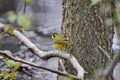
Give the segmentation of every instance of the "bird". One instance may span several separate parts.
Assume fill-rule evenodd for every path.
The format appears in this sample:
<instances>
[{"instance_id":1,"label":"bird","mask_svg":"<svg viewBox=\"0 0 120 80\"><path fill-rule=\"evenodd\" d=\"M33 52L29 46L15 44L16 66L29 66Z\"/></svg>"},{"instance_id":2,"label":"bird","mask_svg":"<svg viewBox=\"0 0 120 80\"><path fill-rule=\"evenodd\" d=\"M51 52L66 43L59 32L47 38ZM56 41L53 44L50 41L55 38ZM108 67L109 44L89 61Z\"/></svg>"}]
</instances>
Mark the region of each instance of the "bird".
<instances>
[{"instance_id":1,"label":"bird","mask_svg":"<svg viewBox=\"0 0 120 80\"><path fill-rule=\"evenodd\" d=\"M55 47L58 49L62 50L63 49L68 45L68 41L66 39L65 41L63 35L57 33L53 33L52 35L52 39Z\"/></svg>"}]
</instances>

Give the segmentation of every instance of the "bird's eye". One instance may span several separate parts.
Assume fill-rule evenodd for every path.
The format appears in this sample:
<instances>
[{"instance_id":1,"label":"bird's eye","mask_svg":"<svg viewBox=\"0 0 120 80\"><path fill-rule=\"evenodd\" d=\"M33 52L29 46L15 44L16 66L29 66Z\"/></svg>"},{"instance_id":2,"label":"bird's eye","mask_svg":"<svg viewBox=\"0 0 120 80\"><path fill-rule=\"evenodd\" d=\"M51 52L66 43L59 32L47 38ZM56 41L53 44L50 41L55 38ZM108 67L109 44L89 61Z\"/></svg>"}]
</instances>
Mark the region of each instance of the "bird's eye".
<instances>
[{"instance_id":1,"label":"bird's eye","mask_svg":"<svg viewBox=\"0 0 120 80\"><path fill-rule=\"evenodd\" d=\"M55 34L53 34L54 39L55 38Z\"/></svg>"}]
</instances>

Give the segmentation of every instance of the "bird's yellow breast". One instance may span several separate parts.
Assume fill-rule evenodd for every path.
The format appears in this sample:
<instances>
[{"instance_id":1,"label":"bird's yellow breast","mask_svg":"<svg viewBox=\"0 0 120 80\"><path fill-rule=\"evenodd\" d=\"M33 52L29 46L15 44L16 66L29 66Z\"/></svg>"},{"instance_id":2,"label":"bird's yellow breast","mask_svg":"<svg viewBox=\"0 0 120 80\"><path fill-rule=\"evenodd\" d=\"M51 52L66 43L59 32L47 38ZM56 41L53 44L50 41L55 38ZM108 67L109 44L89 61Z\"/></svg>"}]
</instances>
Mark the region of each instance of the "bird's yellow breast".
<instances>
[{"instance_id":1,"label":"bird's yellow breast","mask_svg":"<svg viewBox=\"0 0 120 80\"><path fill-rule=\"evenodd\" d=\"M59 49L63 49L68 45L66 44L54 43L54 46Z\"/></svg>"}]
</instances>

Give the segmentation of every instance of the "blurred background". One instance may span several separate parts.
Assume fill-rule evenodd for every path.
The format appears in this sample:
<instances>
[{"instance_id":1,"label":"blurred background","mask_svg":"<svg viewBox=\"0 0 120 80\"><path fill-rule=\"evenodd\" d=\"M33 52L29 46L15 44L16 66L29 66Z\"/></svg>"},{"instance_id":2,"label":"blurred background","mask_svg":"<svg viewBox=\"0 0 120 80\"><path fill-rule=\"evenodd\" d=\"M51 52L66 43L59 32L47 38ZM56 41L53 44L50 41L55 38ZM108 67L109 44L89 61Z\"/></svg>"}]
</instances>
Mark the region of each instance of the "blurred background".
<instances>
[{"instance_id":1,"label":"blurred background","mask_svg":"<svg viewBox=\"0 0 120 80\"><path fill-rule=\"evenodd\" d=\"M32 30L26 31L25 30L24 35L28 38L36 45L41 49L46 51L50 50L54 50L55 49L53 45L53 43L51 39L51 34L56 32L59 33L61 32L62 14L62 0L32 0L32 5L28 5L26 6L23 0L0 0L0 22L7 24L9 23L7 19L6 18L5 14L9 11L13 11L18 15L24 13L31 16L32 18L32 26L29 28ZM18 40L14 37L9 35L10 34L5 34L1 40L0 41L0 49L3 50L10 50L14 55L19 57L25 60L31 61L44 66L49 67L53 69L57 69L58 67L58 63L57 58L53 58L47 61L45 61L39 58L33 54ZM30 76L23 73L17 76L16 79L23 80L56 80L57 76L56 74L44 70L36 69L35 67L34 73L31 77L31 74ZM0 71L3 71L7 68L2 66L4 66L2 62L0 62ZM34 68L30 67L28 68L32 69Z\"/></svg>"}]
</instances>

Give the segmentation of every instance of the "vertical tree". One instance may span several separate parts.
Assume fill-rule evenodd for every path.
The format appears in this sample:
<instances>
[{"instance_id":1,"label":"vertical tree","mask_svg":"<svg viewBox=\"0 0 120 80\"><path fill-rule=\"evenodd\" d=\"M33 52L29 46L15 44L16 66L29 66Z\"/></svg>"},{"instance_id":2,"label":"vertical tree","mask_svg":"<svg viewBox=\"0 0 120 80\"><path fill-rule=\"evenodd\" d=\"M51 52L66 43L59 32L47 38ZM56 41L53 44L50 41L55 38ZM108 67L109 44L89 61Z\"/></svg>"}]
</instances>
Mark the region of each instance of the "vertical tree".
<instances>
[{"instance_id":1,"label":"vertical tree","mask_svg":"<svg viewBox=\"0 0 120 80\"><path fill-rule=\"evenodd\" d=\"M67 51L74 55L78 60L80 64L84 67L87 72L88 72L86 77L90 79L91 78L93 77L94 72L98 70L99 69L104 69L108 63L109 61L109 60L106 56L98 47L99 46L101 46L104 50L108 52L110 57L112 57L112 47L113 29L113 25L112 20L113 18L111 10L112 5L110 1L109 3L109 0L98 2L97 4L90 6L91 4L90 0L63 0L63 17L62 28L62 32L69 41L69 44L65 51ZM75 74L75 70L71 70L70 66L71 65L66 62L66 64L65 66L68 71Z\"/></svg>"}]
</instances>

